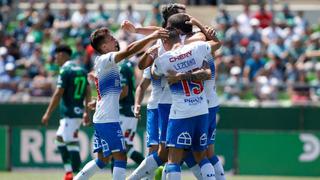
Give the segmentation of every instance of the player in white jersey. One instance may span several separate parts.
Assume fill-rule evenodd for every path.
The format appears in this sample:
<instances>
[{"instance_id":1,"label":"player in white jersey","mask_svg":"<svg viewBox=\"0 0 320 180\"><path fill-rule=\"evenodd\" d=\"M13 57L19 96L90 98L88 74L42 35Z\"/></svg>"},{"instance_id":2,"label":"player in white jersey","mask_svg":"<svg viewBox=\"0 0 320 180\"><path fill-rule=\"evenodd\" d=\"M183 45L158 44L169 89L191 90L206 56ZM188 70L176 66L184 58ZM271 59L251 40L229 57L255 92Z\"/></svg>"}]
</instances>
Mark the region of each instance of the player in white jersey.
<instances>
[{"instance_id":1,"label":"player in white jersey","mask_svg":"<svg viewBox=\"0 0 320 180\"><path fill-rule=\"evenodd\" d=\"M94 31L90 36L91 44L96 51L101 55L96 58L94 67L95 77L95 82L98 93L98 100L96 106L96 111L93 118L95 132L94 137L94 151L98 156L96 160L93 160L86 164L84 168L79 172L75 179L87 179L93 175L97 171L104 168L112 155L114 162L113 179L121 180L125 179L126 163L126 152L124 140L119 121L119 100L121 87L120 84L120 75L117 63L127 58L142 49L148 43L162 37L167 37L167 32L164 30L160 30L138 41L132 43L124 51L118 51L119 49L118 41L112 36L107 28L101 28Z\"/></svg>"}]
</instances>

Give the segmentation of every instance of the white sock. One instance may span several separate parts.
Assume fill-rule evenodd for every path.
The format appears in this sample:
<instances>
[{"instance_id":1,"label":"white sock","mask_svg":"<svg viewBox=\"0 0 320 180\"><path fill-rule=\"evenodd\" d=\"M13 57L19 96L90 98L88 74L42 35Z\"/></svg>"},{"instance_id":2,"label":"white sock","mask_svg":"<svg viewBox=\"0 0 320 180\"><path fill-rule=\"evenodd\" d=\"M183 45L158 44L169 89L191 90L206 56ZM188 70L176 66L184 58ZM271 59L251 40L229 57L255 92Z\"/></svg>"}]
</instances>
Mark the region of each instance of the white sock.
<instances>
[{"instance_id":1,"label":"white sock","mask_svg":"<svg viewBox=\"0 0 320 180\"><path fill-rule=\"evenodd\" d=\"M166 180L167 172L166 171L166 167L167 163L166 163L163 168L162 173L161 180Z\"/></svg>"},{"instance_id":2,"label":"white sock","mask_svg":"<svg viewBox=\"0 0 320 180\"><path fill-rule=\"evenodd\" d=\"M160 158L156 155L152 154L145 158L142 162L138 167L138 168L134 170L134 172L126 179L129 180L140 180L140 179L149 175L155 171L159 166L158 164L161 164L158 159L158 163L156 159L158 158ZM157 157L154 157L155 156Z\"/></svg>"},{"instance_id":3,"label":"white sock","mask_svg":"<svg viewBox=\"0 0 320 180\"><path fill-rule=\"evenodd\" d=\"M201 173L201 169L199 165L197 163L196 165L190 168L189 168L197 179L198 180L202 180L203 179Z\"/></svg>"},{"instance_id":4,"label":"white sock","mask_svg":"<svg viewBox=\"0 0 320 180\"><path fill-rule=\"evenodd\" d=\"M87 180L91 177L98 171L100 170L100 167L97 165L96 160L91 160L91 161L87 163L84 167L74 178L74 180Z\"/></svg>"},{"instance_id":5,"label":"white sock","mask_svg":"<svg viewBox=\"0 0 320 180\"><path fill-rule=\"evenodd\" d=\"M178 164L167 164L165 170L166 168L166 179L169 180L181 180L181 166Z\"/></svg>"},{"instance_id":6,"label":"white sock","mask_svg":"<svg viewBox=\"0 0 320 180\"><path fill-rule=\"evenodd\" d=\"M220 161L219 161L213 166L215 171L216 180L226 180L226 178L224 174L224 170L222 165Z\"/></svg>"},{"instance_id":7,"label":"white sock","mask_svg":"<svg viewBox=\"0 0 320 180\"><path fill-rule=\"evenodd\" d=\"M181 172L169 172L168 174L167 172L167 176L166 179L169 180L181 180Z\"/></svg>"},{"instance_id":8,"label":"white sock","mask_svg":"<svg viewBox=\"0 0 320 180\"><path fill-rule=\"evenodd\" d=\"M203 180L216 180L215 175L214 167L212 165L209 161L208 159L203 159L199 164L201 169L201 173L203 178Z\"/></svg>"},{"instance_id":9,"label":"white sock","mask_svg":"<svg viewBox=\"0 0 320 180\"><path fill-rule=\"evenodd\" d=\"M114 166L113 173L113 180L125 180L126 178L126 170L125 168L115 167Z\"/></svg>"}]
</instances>

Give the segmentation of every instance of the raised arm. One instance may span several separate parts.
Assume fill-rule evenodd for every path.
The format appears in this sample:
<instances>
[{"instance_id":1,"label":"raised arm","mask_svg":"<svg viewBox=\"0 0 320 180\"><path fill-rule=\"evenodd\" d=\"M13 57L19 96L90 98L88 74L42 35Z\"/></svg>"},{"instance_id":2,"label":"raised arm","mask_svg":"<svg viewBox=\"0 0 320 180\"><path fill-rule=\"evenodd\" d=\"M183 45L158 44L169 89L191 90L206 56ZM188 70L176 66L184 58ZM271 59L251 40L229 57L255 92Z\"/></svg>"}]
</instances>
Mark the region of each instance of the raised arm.
<instances>
[{"instance_id":1,"label":"raised arm","mask_svg":"<svg viewBox=\"0 0 320 180\"><path fill-rule=\"evenodd\" d=\"M169 38L167 30L163 29L156 31L142 39L134 42L129 45L125 50L120 51L116 53L114 59L116 63L117 63L124 59L128 58L142 49L150 42L154 41L160 38Z\"/></svg>"},{"instance_id":2,"label":"raised arm","mask_svg":"<svg viewBox=\"0 0 320 180\"><path fill-rule=\"evenodd\" d=\"M151 66L154 61L154 59L156 59L158 55L158 51L159 45L155 45L151 47L143 54L143 55L140 60L138 64L139 69L142 70L146 69L147 67Z\"/></svg>"},{"instance_id":3,"label":"raised arm","mask_svg":"<svg viewBox=\"0 0 320 180\"><path fill-rule=\"evenodd\" d=\"M156 31L162 29L159 27L155 26L139 27L135 27L135 25L133 25L130 21L126 20L124 21L123 21L121 25L121 29L122 29L127 32L130 33L135 33L139 34L146 35L146 36L151 34Z\"/></svg>"}]
</instances>

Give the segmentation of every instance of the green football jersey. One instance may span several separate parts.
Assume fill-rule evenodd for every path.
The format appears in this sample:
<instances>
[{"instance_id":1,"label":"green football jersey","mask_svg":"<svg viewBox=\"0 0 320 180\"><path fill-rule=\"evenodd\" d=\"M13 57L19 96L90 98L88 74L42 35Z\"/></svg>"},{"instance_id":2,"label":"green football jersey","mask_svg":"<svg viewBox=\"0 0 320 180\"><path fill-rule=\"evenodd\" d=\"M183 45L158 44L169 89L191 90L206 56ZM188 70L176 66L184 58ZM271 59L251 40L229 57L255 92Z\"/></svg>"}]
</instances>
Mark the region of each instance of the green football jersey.
<instances>
[{"instance_id":1,"label":"green football jersey","mask_svg":"<svg viewBox=\"0 0 320 180\"><path fill-rule=\"evenodd\" d=\"M61 68L60 71L57 84L57 88L63 88L64 90L63 96L61 101L60 102L60 110L61 116L71 118L81 118L83 114L84 110L84 99L86 95L86 87L88 84L87 77L87 73L83 68L71 61L67 61Z\"/></svg>"},{"instance_id":2,"label":"green football jersey","mask_svg":"<svg viewBox=\"0 0 320 180\"><path fill-rule=\"evenodd\" d=\"M135 87L135 83L134 68L133 64L129 61L128 60L124 60L120 65L120 73L121 87L128 86L128 95L124 98L120 100L120 114L130 117L134 117L133 109L134 107Z\"/></svg>"}]
</instances>

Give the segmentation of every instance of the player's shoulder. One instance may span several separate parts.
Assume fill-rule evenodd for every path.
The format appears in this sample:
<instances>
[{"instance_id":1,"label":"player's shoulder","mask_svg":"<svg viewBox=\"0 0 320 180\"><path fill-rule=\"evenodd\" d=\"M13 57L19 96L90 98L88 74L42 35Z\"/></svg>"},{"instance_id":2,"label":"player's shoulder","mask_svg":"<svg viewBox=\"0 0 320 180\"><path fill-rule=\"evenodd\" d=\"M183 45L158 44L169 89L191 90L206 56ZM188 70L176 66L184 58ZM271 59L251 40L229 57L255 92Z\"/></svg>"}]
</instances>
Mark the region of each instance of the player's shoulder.
<instances>
[{"instance_id":1,"label":"player's shoulder","mask_svg":"<svg viewBox=\"0 0 320 180\"><path fill-rule=\"evenodd\" d=\"M114 57L116 53L117 52L111 52L97 56L95 61L97 62L95 63L109 62L113 62Z\"/></svg>"}]
</instances>

